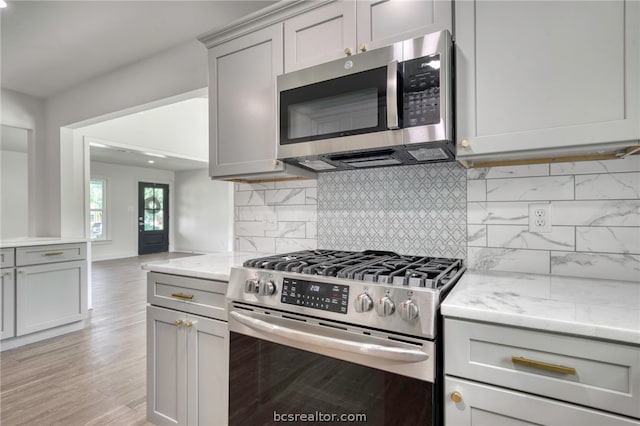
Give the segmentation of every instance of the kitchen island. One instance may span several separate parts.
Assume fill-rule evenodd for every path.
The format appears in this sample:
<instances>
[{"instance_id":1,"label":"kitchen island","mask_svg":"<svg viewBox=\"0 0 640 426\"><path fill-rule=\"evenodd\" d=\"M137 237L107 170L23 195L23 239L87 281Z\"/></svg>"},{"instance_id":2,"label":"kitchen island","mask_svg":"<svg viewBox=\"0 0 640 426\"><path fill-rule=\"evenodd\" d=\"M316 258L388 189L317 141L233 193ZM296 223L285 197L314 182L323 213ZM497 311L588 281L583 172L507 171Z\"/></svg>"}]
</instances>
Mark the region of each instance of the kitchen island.
<instances>
[{"instance_id":1,"label":"kitchen island","mask_svg":"<svg viewBox=\"0 0 640 426\"><path fill-rule=\"evenodd\" d=\"M516 419L542 424L608 424L615 425L640 424L640 283L542 275L467 271L442 305L445 341L445 409L447 425L489 422L494 424L505 419Z\"/></svg>"}]
</instances>

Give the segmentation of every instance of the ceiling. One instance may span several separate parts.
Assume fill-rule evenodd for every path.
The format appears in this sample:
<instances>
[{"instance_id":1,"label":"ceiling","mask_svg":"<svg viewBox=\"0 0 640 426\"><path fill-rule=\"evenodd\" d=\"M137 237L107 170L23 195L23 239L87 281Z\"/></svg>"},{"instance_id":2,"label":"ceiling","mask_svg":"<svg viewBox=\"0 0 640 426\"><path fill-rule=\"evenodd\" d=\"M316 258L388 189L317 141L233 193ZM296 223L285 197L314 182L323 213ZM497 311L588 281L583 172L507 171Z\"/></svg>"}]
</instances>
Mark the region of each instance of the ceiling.
<instances>
[{"instance_id":1,"label":"ceiling","mask_svg":"<svg viewBox=\"0 0 640 426\"><path fill-rule=\"evenodd\" d=\"M195 39L198 35L212 30L273 3L273 1L142 1L121 0L101 1L51 1L7 0L8 7L0 11L1 53L1 79L2 87L42 98L48 98L78 84L178 45Z\"/></svg>"},{"instance_id":2,"label":"ceiling","mask_svg":"<svg viewBox=\"0 0 640 426\"><path fill-rule=\"evenodd\" d=\"M193 170L207 168L209 163L174 157L161 158L147 155L137 149L123 148L115 146L100 147L90 146L90 157L92 161L138 167L142 167L174 171L178 171ZM153 161L152 165L148 161Z\"/></svg>"}]
</instances>

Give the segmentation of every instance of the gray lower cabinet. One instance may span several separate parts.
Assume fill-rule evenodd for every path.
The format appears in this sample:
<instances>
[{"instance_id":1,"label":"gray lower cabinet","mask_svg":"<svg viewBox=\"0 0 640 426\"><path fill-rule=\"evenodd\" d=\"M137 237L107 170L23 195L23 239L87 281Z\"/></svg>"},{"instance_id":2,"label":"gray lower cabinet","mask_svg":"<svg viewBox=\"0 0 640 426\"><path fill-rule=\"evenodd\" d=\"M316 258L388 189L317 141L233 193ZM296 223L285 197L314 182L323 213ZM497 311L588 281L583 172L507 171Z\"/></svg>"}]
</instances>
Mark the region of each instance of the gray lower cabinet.
<instances>
[{"instance_id":1,"label":"gray lower cabinet","mask_svg":"<svg viewBox=\"0 0 640 426\"><path fill-rule=\"evenodd\" d=\"M15 270L12 268L2 268L0 272L0 339L10 338L15 336Z\"/></svg>"},{"instance_id":2,"label":"gray lower cabinet","mask_svg":"<svg viewBox=\"0 0 640 426\"><path fill-rule=\"evenodd\" d=\"M445 318L444 326L445 344L444 354L445 384L445 422L446 426L461 425L556 425L560 426L611 425L640 425L640 346L617 343L500 325Z\"/></svg>"},{"instance_id":3,"label":"gray lower cabinet","mask_svg":"<svg viewBox=\"0 0 640 426\"><path fill-rule=\"evenodd\" d=\"M456 35L456 83L457 97L456 134L458 159L479 163L484 161L528 159L621 152L638 145L640 137L640 2L632 0L590 1L498 1L467 0L455 2Z\"/></svg>"},{"instance_id":4,"label":"gray lower cabinet","mask_svg":"<svg viewBox=\"0 0 640 426\"><path fill-rule=\"evenodd\" d=\"M86 261L82 260L21 267L16 268L16 336L20 336L83 320L87 307L87 282Z\"/></svg>"},{"instance_id":5,"label":"gray lower cabinet","mask_svg":"<svg viewBox=\"0 0 640 426\"><path fill-rule=\"evenodd\" d=\"M156 425L223 425L227 423L228 409L227 385L228 381L228 335L227 324L221 321L154 306L147 306L147 313L147 419Z\"/></svg>"}]
</instances>

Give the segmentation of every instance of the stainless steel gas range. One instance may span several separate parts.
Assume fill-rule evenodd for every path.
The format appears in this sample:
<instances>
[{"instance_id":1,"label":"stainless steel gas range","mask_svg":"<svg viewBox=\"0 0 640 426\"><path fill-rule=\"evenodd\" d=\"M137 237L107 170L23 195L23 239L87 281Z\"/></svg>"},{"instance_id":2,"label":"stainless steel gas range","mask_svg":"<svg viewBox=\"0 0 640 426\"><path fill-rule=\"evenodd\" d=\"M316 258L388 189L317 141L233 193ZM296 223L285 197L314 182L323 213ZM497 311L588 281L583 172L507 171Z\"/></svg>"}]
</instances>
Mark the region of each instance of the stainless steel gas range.
<instances>
[{"instance_id":1,"label":"stainless steel gas range","mask_svg":"<svg viewBox=\"0 0 640 426\"><path fill-rule=\"evenodd\" d=\"M247 261L242 268L232 268L228 291L230 343L230 424L270 424L284 419L319 423L367 420L362 424L440 424L441 384L440 302L465 271L462 260L415 256L403 256L389 252L372 251L358 252L314 250L265 257Z\"/></svg>"}]
</instances>

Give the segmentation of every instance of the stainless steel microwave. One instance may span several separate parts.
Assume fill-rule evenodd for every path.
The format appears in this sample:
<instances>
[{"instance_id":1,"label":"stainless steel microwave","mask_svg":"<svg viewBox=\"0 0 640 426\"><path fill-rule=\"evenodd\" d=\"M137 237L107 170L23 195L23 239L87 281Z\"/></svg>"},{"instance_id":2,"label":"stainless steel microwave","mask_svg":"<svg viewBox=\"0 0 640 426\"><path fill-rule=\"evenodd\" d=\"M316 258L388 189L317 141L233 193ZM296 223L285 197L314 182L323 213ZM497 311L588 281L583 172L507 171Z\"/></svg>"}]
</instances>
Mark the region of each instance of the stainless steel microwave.
<instances>
[{"instance_id":1,"label":"stainless steel microwave","mask_svg":"<svg viewBox=\"0 0 640 426\"><path fill-rule=\"evenodd\" d=\"M452 41L449 32L445 30L320 65L277 76L278 108L279 113L277 158L317 172L433 162L452 161L456 155L453 140L452 69Z\"/></svg>"}]
</instances>

